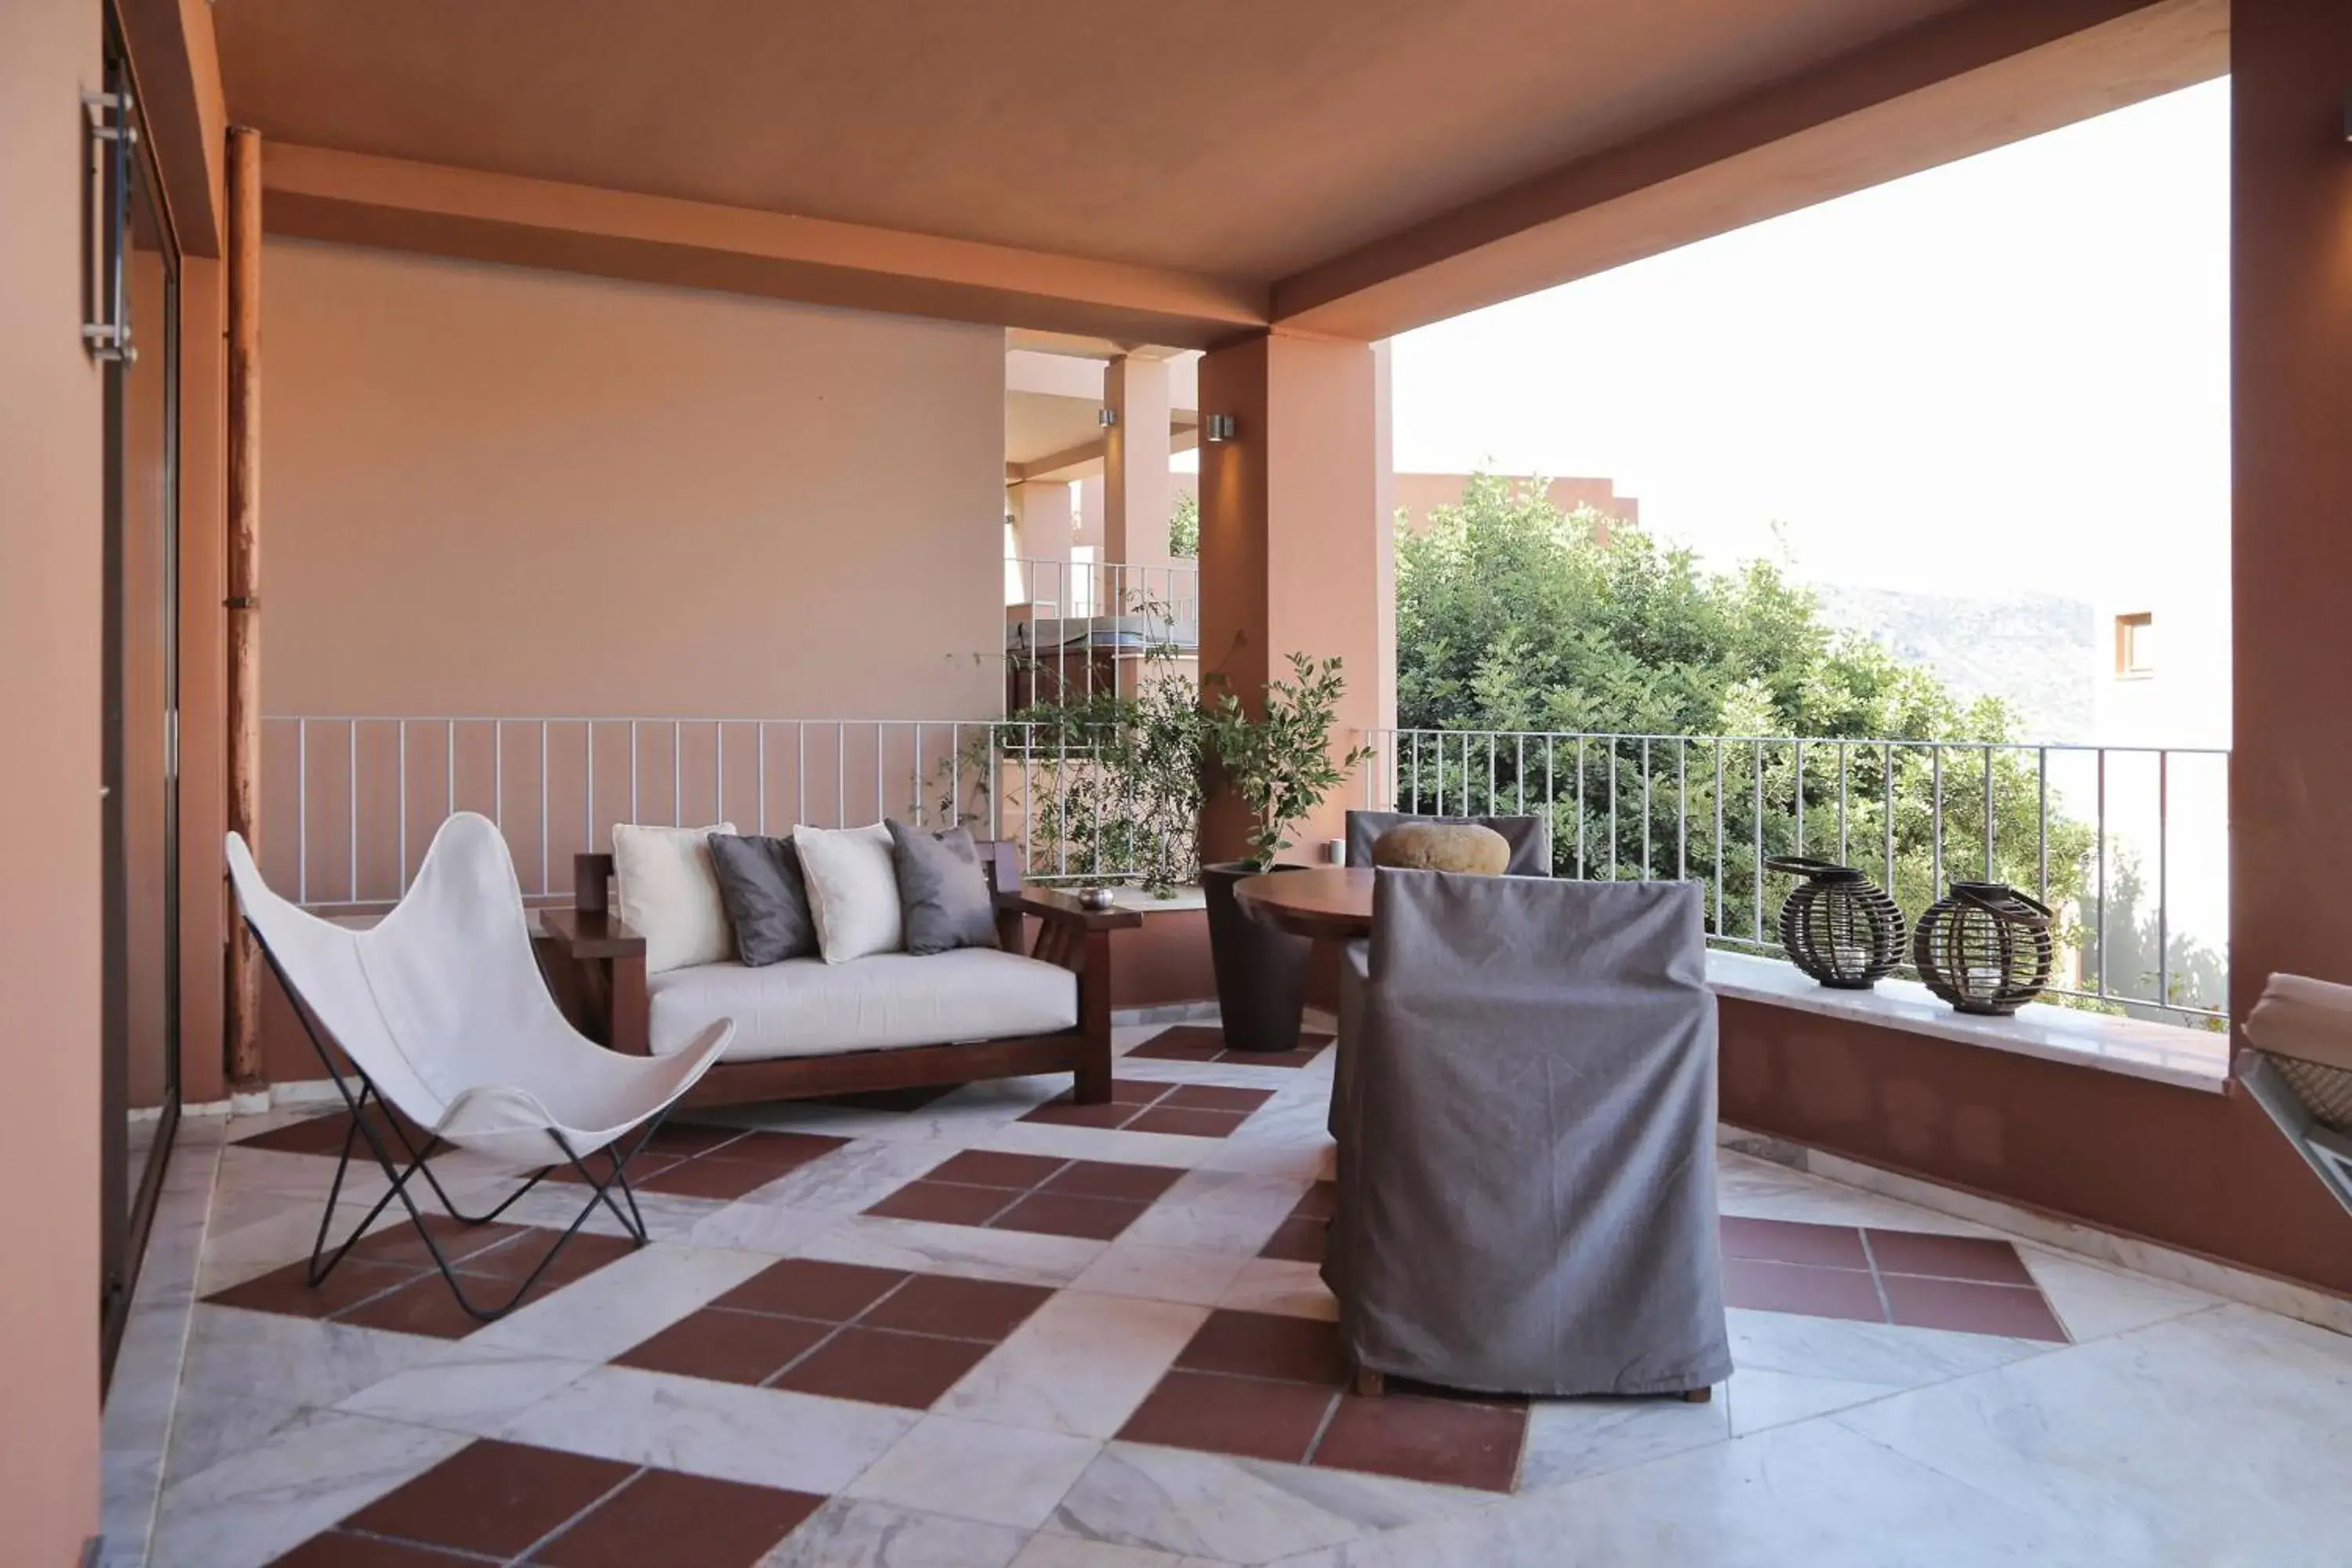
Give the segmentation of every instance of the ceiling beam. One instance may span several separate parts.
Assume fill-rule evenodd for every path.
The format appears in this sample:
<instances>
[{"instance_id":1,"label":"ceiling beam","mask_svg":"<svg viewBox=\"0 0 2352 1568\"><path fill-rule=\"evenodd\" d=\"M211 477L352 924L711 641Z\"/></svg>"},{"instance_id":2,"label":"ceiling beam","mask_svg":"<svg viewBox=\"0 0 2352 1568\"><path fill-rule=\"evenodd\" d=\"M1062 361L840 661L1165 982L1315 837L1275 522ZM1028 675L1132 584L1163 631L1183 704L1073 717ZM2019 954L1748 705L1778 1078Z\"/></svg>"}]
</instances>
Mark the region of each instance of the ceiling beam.
<instances>
[{"instance_id":1,"label":"ceiling beam","mask_svg":"<svg viewBox=\"0 0 2352 1568\"><path fill-rule=\"evenodd\" d=\"M265 150L266 221L270 233L1003 326L1199 347L1265 323L1264 289L1187 273L709 204L273 142Z\"/></svg>"},{"instance_id":2,"label":"ceiling beam","mask_svg":"<svg viewBox=\"0 0 2352 1568\"><path fill-rule=\"evenodd\" d=\"M2229 0L1979 0L1755 92L1527 180L1276 282L1272 315L1286 330L1371 341L1582 277L2045 132L2228 71Z\"/></svg>"}]
</instances>

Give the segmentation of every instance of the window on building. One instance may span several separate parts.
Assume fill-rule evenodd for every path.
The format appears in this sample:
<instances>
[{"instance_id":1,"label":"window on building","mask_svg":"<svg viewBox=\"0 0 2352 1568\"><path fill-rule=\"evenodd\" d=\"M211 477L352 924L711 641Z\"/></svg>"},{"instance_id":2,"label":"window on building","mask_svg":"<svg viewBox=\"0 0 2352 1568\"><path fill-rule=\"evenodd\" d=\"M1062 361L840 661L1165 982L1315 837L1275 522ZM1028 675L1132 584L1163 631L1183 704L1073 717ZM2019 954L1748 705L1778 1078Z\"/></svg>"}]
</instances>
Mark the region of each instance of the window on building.
<instances>
[{"instance_id":1,"label":"window on building","mask_svg":"<svg viewBox=\"0 0 2352 1568\"><path fill-rule=\"evenodd\" d=\"M2117 615L2115 621L2115 668L2117 678L2145 678L2154 674L2155 646L2152 614L2147 612Z\"/></svg>"}]
</instances>

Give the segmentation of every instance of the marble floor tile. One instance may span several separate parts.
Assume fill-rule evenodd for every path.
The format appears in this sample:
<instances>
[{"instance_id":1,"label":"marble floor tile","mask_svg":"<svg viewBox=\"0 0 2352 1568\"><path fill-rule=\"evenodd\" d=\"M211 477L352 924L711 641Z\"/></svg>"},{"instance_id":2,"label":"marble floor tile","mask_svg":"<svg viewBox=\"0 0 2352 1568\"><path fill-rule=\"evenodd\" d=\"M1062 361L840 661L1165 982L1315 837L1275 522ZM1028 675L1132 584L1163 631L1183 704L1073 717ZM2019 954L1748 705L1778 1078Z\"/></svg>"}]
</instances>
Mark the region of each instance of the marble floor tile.
<instances>
[{"instance_id":1,"label":"marble floor tile","mask_svg":"<svg viewBox=\"0 0 2352 1568\"><path fill-rule=\"evenodd\" d=\"M163 1479L165 1485L197 1473L231 1456L257 1446L313 1415L315 1410L260 1393L228 1393L213 1390L192 1390L183 1398L173 1422L164 1462Z\"/></svg>"},{"instance_id":2,"label":"marble floor tile","mask_svg":"<svg viewBox=\"0 0 2352 1568\"><path fill-rule=\"evenodd\" d=\"M1241 1254L1164 1247L1122 1239L1114 1243L1074 1281L1076 1289L1100 1294L1122 1295L1207 1306L1218 1305L1250 1258Z\"/></svg>"},{"instance_id":3,"label":"marble floor tile","mask_svg":"<svg viewBox=\"0 0 2352 1568\"><path fill-rule=\"evenodd\" d=\"M446 1345L445 1354L404 1369L345 1398L335 1408L352 1413L486 1436L496 1435L530 1407L572 1384L594 1369L595 1363L545 1354L536 1351L482 1345L470 1341Z\"/></svg>"},{"instance_id":4,"label":"marble floor tile","mask_svg":"<svg viewBox=\"0 0 2352 1568\"><path fill-rule=\"evenodd\" d=\"M1065 1498L1045 1530L1077 1539L1253 1565L1486 1506L1493 1497L1357 1473L1255 1461L1137 1444L1113 1443L1088 1468Z\"/></svg>"},{"instance_id":5,"label":"marble floor tile","mask_svg":"<svg viewBox=\"0 0 2352 1568\"><path fill-rule=\"evenodd\" d=\"M773 1257L751 1251L656 1241L471 1334L465 1342L478 1349L504 1349L594 1363L614 1357L770 1266Z\"/></svg>"},{"instance_id":6,"label":"marble floor tile","mask_svg":"<svg viewBox=\"0 0 2352 1568\"><path fill-rule=\"evenodd\" d=\"M1207 1308L1066 1290L1046 1302L1016 1331L979 1363L935 1405L942 1413L1099 1439L1112 1437L1152 1388L1207 1316Z\"/></svg>"},{"instance_id":7,"label":"marble floor tile","mask_svg":"<svg viewBox=\"0 0 2352 1568\"><path fill-rule=\"evenodd\" d=\"M1543 1400L1531 1405L1519 1483L1523 1492L1542 1489L1639 1465L1710 1444L1730 1440L1729 1402L1719 1394L1711 1401L1698 1405L1670 1398Z\"/></svg>"},{"instance_id":8,"label":"marble floor tile","mask_svg":"<svg viewBox=\"0 0 2352 1568\"><path fill-rule=\"evenodd\" d=\"M955 1143L870 1140L851 1143L793 1171L745 1200L803 1210L856 1213L961 1152Z\"/></svg>"},{"instance_id":9,"label":"marble floor tile","mask_svg":"<svg viewBox=\"0 0 2352 1568\"><path fill-rule=\"evenodd\" d=\"M759 1568L1007 1568L1021 1550L1026 1537L1018 1530L911 1510L873 1501L837 1497L813 1515L765 1559Z\"/></svg>"},{"instance_id":10,"label":"marble floor tile","mask_svg":"<svg viewBox=\"0 0 2352 1568\"><path fill-rule=\"evenodd\" d=\"M241 1448L188 1477L168 1480L160 1505L151 1561L159 1568L261 1568L293 1546L451 1455L469 1440L459 1435L336 1412L316 1412L257 1445Z\"/></svg>"},{"instance_id":11,"label":"marble floor tile","mask_svg":"<svg viewBox=\"0 0 2352 1568\"><path fill-rule=\"evenodd\" d=\"M845 1215L826 1210L794 1207L767 1200L747 1199L730 1204L696 1222L682 1238L692 1245L741 1249L778 1257L795 1256L842 1223Z\"/></svg>"},{"instance_id":12,"label":"marble floor tile","mask_svg":"<svg viewBox=\"0 0 2352 1568\"><path fill-rule=\"evenodd\" d=\"M2050 1344L1984 1335L1735 1309L1727 1313L1736 1371L1724 1390L1734 1436L1748 1434L2054 1351Z\"/></svg>"},{"instance_id":13,"label":"marble floor tile","mask_svg":"<svg viewBox=\"0 0 2352 1568\"><path fill-rule=\"evenodd\" d=\"M1042 1532L1034 1536L1013 1561L1010 1568L1234 1568L1206 1557L1184 1556L1148 1549Z\"/></svg>"},{"instance_id":14,"label":"marble floor tile","mask_svg":"<svg viewBox=\"0 0 2352 1568\"><path fill-rule=\"evenodd\" d=\"M925 1416L850 1486L847 1496L1028 1531L1042 1525L1103 1446L1098 1440L934 1415Z\"/></svg>"},{"instance_id":15,"label":"marble floor tile","mask_svg":"<svg viewBox=\"0 0 2352 1568\"><path fill-rule=\"evenodd\" d=\"M499 1435L509 1440L731 1480L829 1495L839 1491L898 1440L918 1418L914 1413L885 1406L609 1366L597 1368L521 1413Z\"/></svg>"},{"instance_id":16,"label":"marble floor tile","mask_svg":"<svg viewBox=\"0 0 2352 1568\"><path fill-rule=\"evenodd\" d=\"M998 1280L1052 1288L1068 1285L1101 1255L1107 1244L1084 1238L859 1215L848 1216L803 1247L798 1255L823 1260Z\"/></svg>"},{"instance_id":17,"label":"marble floor tile","mask_svg":"<svg viewBox=\"0 0 2352 1568\"><path fill-rule=\"evenodd\" d=\"M331 1322L201 1304L194 1310L184 1388L236 1395L261 1395L302 1407L328 1407L408 1366L434 1358L446 1342Z\"/></svg>"},{"instance_id":18,"label":"marble floor tile","mask_svg":"<svg viewBox=\"0 0 2352 1568\"><path fill-rule=\"evenodd\" d=\"M1307 1191L1308 1183L1286 1177L1223 1170L1194 1169L1179 1181L1125 1234L1124 1240L1140 1244L1234 1253L1253 1258Z\"/></svg>"},{"instance_id":19,"label":"marble floor tile","mask_svg":"<svg viewBox=\"0 0 2352 1568\"><path fill-rule=\"evenodd\" d=\"M2341 1563L2352 1533L2352 1496L2341 1480L2352 1458L2352 1342L2323 1330L2233 1305L2190 1315L1842 1414L1834 1422L2012 1507L2074 1521L2112 1563L2265 1564L2284 1568Z\"/></svg>"},{"instance_id":20,"label":"marble floor tile","mask_svg":"<svg viewBox=\"0 0 2352 1568\"><path fill-rule=\"evenodd\" d=\"M2219 1299L2189 1288L2125 1272L2053 1250L2021 1243L2018 1252L2071 1338L2078 1343L2183 1316L2221 1304Z\"/></svg>"},{"instance_id":21,"label":"marble floor tile","mask_svg":"<svg viewBox=\"0 0 2352 1568\"><path fill-rule=\"evenodd\" d=\"M1231 1309L1336 1321L1339 1314L1338 1302L1320 1278L1320 1265L1289 1259L1252 1258L1245 1261L1216 1305Z\"/></svg>"}]
</instances>

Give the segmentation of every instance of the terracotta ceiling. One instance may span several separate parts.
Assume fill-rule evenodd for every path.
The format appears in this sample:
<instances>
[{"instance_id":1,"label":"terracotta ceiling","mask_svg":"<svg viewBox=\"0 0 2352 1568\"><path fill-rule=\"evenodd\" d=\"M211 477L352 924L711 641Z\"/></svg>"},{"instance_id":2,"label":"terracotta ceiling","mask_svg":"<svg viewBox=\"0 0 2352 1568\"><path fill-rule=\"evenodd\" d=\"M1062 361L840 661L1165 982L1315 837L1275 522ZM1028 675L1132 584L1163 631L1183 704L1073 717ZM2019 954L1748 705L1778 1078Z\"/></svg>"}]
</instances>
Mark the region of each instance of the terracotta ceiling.
<instances>
[{"instance_id":1,"label":"terracotta ceiling","mask_svg":"<svg viewBox=\"0 0 2352 1568\"><path fill-rule=\"evenodd\" d=\"M1026 0L1013 6L924 0L219 0L214 11L231 115L276 141L1269 282L1573 159L1665 125L1955 8L1952 0Z\"/></svg>"}]
</instances>

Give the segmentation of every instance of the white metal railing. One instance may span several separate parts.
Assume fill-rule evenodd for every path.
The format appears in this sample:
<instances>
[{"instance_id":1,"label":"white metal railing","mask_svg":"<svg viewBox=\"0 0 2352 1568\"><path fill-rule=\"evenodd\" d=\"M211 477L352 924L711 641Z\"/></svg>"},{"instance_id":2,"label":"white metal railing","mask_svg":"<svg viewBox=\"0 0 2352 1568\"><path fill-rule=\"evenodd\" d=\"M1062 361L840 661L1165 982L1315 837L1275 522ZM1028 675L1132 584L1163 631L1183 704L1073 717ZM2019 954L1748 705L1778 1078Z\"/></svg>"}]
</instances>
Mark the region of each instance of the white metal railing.
<instances>
[{"instance_id":1,"label":"white metal railing","mask_svg":"<svg viewBox=\"0 0 2352 1568\"><path fill-rule=\"evenodd\" d=\"M1601 879L1677 879L1703 883L1710 941L1748 950L1778 950L1769 924L1791 879L1764 867L1768 857L1809 853L1860 867L1890 889L1913 920L1956 878L2006 881L2058 905L2066 962L2052 992L2079 1002L2200 1021L2220 1021L2226 1006L2228 817L2226 750L1948 741L1391 729L1363 733L1372 753L1357 785L1363 806L1458 815L1538 814L1549 818L1556 873Z\"/></svg>"},{"instance_id":2,"label":"white metal railing","mask_svg":"<svg viewBox=\"0 0 2352 1568\"><path fill-rule=\"evenodd\" d=\"M1037 879L1118 880L1131 874L1116 863L1117 832L1077 819L1095 807L1086 734L1075 726L981 720L778 720L659 717L280 715L263 719L261 861L268 878L307 907L330 911L383 908L404 894L439 823L460 809L487 815L502 828L527 898L569 899L574 852L606 850L615 822L693 826L731 820L740 832L782 833L794 825L858 826L891 816L938 826L961 822L982 837L1019 840Z\"/></svg>"},{"instance_id":3,"label":"white metal railing","mask_svg":"<svg viewBox=\"0 0 2352 1568\"><path fill-rule=\"evenodd\" d=\"M1119 689L1120 670L1153 654L1186 658L1196 657L1201 616L1198 566L1187 563L1159 565L1016 557L1008 559L1005 650L1009 670L1007 707L1013 710L1066 696L1085 697Z\"/></svg>"}]
</instances>

